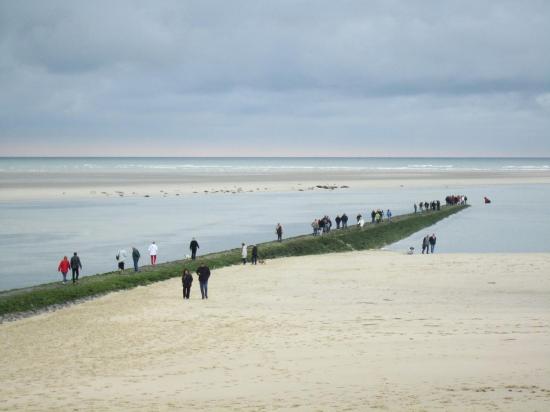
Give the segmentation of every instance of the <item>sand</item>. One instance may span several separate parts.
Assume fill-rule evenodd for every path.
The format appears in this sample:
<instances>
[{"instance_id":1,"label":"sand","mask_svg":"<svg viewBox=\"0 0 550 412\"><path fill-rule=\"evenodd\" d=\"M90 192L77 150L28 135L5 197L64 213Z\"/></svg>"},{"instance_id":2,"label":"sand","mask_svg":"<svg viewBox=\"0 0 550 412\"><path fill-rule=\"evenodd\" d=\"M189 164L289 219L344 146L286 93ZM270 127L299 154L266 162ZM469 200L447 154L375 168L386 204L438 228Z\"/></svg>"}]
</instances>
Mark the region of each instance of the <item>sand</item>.
<instances>
[{"instance_id":1,"label":"sand","mask_svg":"<svg viewBox=\"0 0 550 412\"><path fill-rule=\"evenodd\" d=\"M280 172L251 174L233 173L187 173L175 171L121 172L106 173L85 171L60 173L24 172L0 172L0 200L4 201L114 197L124 196L153 197L217 194L236 194L244 192L279 192L321 190L318 185L336 186L338 190L347 190L341 186L353 189L413 187L436 187L445 188L457 186L512 184L550 184L550 172L533 170L517 171L479 171L387 170L382 171L338 171Z\"/></svg>"},{"instance_id":2,"label":"sand","mask_svg":"<svg viewBox=\"0 0 550 412\"><path fill-rule=\"evenodd\" d=\"M237 266L213 271L210 283L210 300L202 301L196 279L188 302L182 300L179 278L114 294L54 312L0 325L0 410L290 410L502 410L550 410L550 254L408 255L377 251L282 259L255 266Z\"/></svg>"}]
</instances>

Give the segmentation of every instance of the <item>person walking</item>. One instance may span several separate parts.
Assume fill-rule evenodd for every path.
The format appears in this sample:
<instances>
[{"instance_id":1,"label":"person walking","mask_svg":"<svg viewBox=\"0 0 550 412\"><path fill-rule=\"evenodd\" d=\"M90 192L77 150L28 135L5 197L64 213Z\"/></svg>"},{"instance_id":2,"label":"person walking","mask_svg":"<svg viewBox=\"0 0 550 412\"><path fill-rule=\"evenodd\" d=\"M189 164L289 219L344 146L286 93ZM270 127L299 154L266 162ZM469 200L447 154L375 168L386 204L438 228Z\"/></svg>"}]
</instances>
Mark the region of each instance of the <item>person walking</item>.
<instances>
[{"instance_id":1,"label":"person walking","mask_svg":"<svg viewBox=\"0 0 550 412\"><path fill-rule=\"evenodd\" d=\"M64 257L60 262L58 266L58 272L61 272L63 276L63 283L66 284L67 280L66 278L68 271L71 266L67 256L64 256Z\"/></svg>"},{"instance_id":2,"label":"person walking","mask_svg":"<svg viewBox=\"0 0 550 412\"><path fill-rule=\"evenodd\" d=\"M117 262L118 260L118 268L121 275L124 271L125 267L125 261L127 257L127 253L126 250L122 249L120 249L117 254L116 257Z\"/></svg>"},{"instance_id":3,"label":"person walking","mask_svg":"<svg viewBox=\"0 0 550 412\"><path fill-rule=\"evenodd\" d=\"M199 267L197 268L196 272L198 276L200 287L202 298L203 299L208 299L208 281L211 273L209 267L201 263Z\"/></svg>"},{"instance_id":4,"label":"person walking","mask_svg":"<svg viewBox=\"0 0 550 412\"><path fill-rule=\"evenodd\" d=\"M155 266L156 264L158 251L158 247L155 242L156 241L153 241L148 248L148 249L150 256L151 261L151 265Z\"/></svg>"},{"instance_id":5,"label":"person walking","mask_svg":"<svg viewBox=\"0 0 550 412\"><path fill-rule=\"evenodd\" d=\"M77 283L79 280L79 272L82 268L82 265L80 259L77 254L77 252L74 252L73 256L70 261L70 264L72 272L72 280L73 284Z\"/></svg>"},{"instance_id":6,"label":"person walking","mask_svg":"<svg viewBox=\"0 0 550 412\"><path fill-rule=\"evenodd\" d=\"M389 208L386 213L387 218L389 222L391 222L392 214L391 210Z\"/></svg>"},{"instance_id":7,"label":"person walking","mask_svg":"<svg viewBox=\"0 0 550 412\"><path fill-rule=\"evenodd\" d=\"M347 226L348 218L346 214L344 213L341 217L342 227L343 229L348 227Z\"/></svg>"},{"instance_id":8,"label":"person walking","mask_svg":"<svg viewBox=\"0 0 550 412\"><path fill-rule=\"evenodd\" d=\"M253 265L257 265L258 255L258 250L257 245L254 245L252 249L251 262Z\"/></svg>"},{"instance_id":9,"label":"person walking","mask_svg":"<svg viewBox=\"0 0 550 412\"><path fill-rule=\"evenodd\" d=\"M247 249L247 245L244 243L242 243L241 252L241 256L243 265L245 265L247 262L247 256L248 254Z\"/></svg>"},{"instance_id":10,"label":"person walking","mask_svg":"<svg viewBox=\"0 0 550 412\"><path fill-rule=\"evenodd\" d=\"M423 238L422 245L422 253L423 255L426 251L426 254L429 254L429 235L427 235Z\"/></svg>"},{"instance_id":11,"label":"person walking","mask_svg":"<svg viewBox=\"0 0 550 412\"><path fill-rule=\"evenodd\" d=\"M195 261L196 257L197 249L199 249L200 248L198 243L194 237L193 237L189 247L191 251L191 259Z\"/></svg>"},{"instance_id":12,"label":"person walking","mask_svg":"<svg viewBox=\"0 0 550 412\"><path fill-rule=\"evenodd\" d=\"M132 256L134 268L134 271L137 272L139 271L138 264L140 257L140 253L137 248L133 247L132 248Z\"/></svg>"},{"instance_id":13,"label":"person walking","mask_svg":"<svg viewBox=\"0 0 550 412\"><path fill-rule=\"evenodd\" d=\"M280 242L282 242L283 229L280 223L278 223L276 227L277 240Z\"/></svg>"},{"instance_id":14,"label":"person walking","mask_svg":"<svg viewBox=\"0 0 550 412\"><path fill-rule=\"evenodd\" d=\"M341 219L341 218L338 214L335 219L336 225L337 226L336 229L340 229Z\"/></svg>"},{"instance_id":15,"label":"person walking","mask_svg":"<svg viewBox=\"0 0 550 412\"><path fill-rule=\"evenodd\" d=\"M430 250L432 254L434 253L434 249L436 244L437 239L435 234L432 234L429 238L429 240Z\"/></svg>"},{"instance_id":16,"label":"person walking","mask_svg":"<svg viewBox=\"0 0 550 412\"><path fill-rule=\"evenodd\" d=\"M189 299L190 295L190 291L193 280L192 274L190 272L187 268L184 268L182 275L183 296L183 299Z\"/></svg>"},{"instance_id":17,"label":"person walking","mask_svg":"<svg viewBox=\"0 0 550 412\"><path fill-rule=\"evenodd\" d=\"M311 224L311 226L313 229L313 236L317 236L318 235L319 227L319 222L316 218Z\"/></svg>"},{"instance_id":18,"label":"person walking","mask_svg":"<svg viewBox=\"0 0 550 412\"><path fill-rule=\"evenodd\" d=\"M417 211L417 205L415 202L414 207L414 212L416 215Z\"/></svg>"}]
</instances>

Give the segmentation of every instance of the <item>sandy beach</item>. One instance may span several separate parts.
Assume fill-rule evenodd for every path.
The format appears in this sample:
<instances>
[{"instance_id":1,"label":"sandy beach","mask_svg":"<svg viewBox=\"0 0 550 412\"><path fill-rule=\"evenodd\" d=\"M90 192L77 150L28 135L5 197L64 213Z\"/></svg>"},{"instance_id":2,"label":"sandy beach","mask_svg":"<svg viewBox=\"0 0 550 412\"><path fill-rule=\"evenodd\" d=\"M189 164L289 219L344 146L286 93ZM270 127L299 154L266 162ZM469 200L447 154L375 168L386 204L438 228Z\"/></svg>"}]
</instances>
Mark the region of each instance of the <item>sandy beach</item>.
<instances>
[{"instance_id":1,"label":"sandy beach","mask_svg":"<svg viewBox=\"0 0 550 412\"><path fill-rule=\"evenodd\" d=\"M444 189L455 186L495 185L504 184L550 184L550 173L546 171L528 170L518 171L510 170L506 171L426 170L386 170L382 171L287 171L256 174L246 173L189 173L174 171L120 172L109 173L84 171L59 173L55 172L0 172L0 200L7 201L61 199L137 196L157 197L181 195L206 194L236 194L244 192L281 192L323 190L332 190L409 187L414 188L431 187ZM324 189L317 186L329 186Z\"/></svg>"},{"instance_id":2,"label":"sandy beach","mask_svg":"<svg viewBox=\"0 0 550 412\"><path fill-rule=\"evenodd\" d=\"M550 401L550 254L443 254L410 256L380 251L280 259L257 266L237 266L214 271L210 283L210 299L202 302L196 278L189 301L182 301L180 279L176 279L110 295L54 312L0 325L1 369L0 410L292 410L548 410Z\"/></svg>"}]
</instances>

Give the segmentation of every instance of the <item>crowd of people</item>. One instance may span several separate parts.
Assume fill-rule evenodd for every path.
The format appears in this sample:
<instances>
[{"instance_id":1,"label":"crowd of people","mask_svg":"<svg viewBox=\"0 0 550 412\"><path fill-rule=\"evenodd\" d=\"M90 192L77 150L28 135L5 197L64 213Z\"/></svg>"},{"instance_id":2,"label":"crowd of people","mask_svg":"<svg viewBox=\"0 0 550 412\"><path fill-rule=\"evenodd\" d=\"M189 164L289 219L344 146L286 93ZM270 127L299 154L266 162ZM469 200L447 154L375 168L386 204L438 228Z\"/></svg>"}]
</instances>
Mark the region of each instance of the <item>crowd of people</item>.
<instances>
[{"instance_id":1,"label":"crowd of people","mask_svg":"<svg viewBox=\"0 0 550 412\"><path fill-rule=\"evenodd\" d=\"M67 275L70 269L72 273L72 284L78 283L80 271L82 270L82 263L78 255L75 251L70 260L65 255L58 265L58 270L63 276L63 283L67 284ZM329 233L333 225L331 218L326 215L321 218L314 220L311 224L313 231L313 237ZM208 300L208 280L210 276L210 269L205 265L201 263L196 270L199 280L202 298ZM392 222L392 210L374 209L370 212L371 224L377 224L385 220ZM182 274L183 298L188 300L193 279L191 272L186 267ZM414 213L433 210L440 210L441 205L439 200L428 202L420 202L414 205ZM433 234L424 236L422 243L422 254L434 253L437 237ZM123 273L125 269L125 263L129 256L125 249L120 249L115 256L119 272ZM156 265L159 247L154 240L148 247L151 267ZM467 196L450 195L445 198L447 205L466 204ZM198 241L193 237L189 245L190 255L185 256L195 261L200 247ZM335 217L336 229L348 229L348 215L344 213ZM131 254L134 272L139 272L139 262L141 255L137 247L131 247ZM241 257L243 265L247 263L249 246L244 241L241 245ZM251 264L256 265L258 261L258 245L251 245ZM283 227L279 222L275 228L278 243L283 241ZM365 222L361 213L356 216L357 227L363 227ZM414 248L411 247L409 253L413 253Z\"/></svg>"},{"instance_id":2,"label":"crowd of people","mask_svg":"<svg viewBox=\"0 0 550 412\"><path fill-rule=\"evenodd\" d=\"M418 211L423 212L431 211L440 210L441 206L441 202L439 200L435 200L430 202L423 201L425 202L418 202L418 204L415 203L413 207L414 208L414 212L417 213Z\"/></svg>"},{"instance_id":3,"label":"crowd of people","mask_svg":"<svg viewBox=\"0 0 550 412\"><path fill-rule=\"evenodd\" d=\"M462 205L467 204L467 196L461 195L449 195L445 197L446 204L449 205Z\"/></svg>"}]
</instances>

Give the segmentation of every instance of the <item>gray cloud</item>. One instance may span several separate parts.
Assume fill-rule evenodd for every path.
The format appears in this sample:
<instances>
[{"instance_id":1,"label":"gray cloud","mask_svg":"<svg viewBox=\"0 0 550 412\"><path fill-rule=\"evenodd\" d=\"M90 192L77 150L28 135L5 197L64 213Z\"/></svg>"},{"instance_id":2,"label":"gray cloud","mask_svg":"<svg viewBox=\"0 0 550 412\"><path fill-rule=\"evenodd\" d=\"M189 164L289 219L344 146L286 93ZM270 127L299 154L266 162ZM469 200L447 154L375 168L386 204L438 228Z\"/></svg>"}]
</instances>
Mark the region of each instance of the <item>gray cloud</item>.
<instances>
[{"instance_id":1,"label":"gray cloud","mask_svg":"<svg viewBox=\"0 0 550 412\"><path fill-rule=\"evenodd\" d=\"M0 154L48 153L141 154L153 138L159 154L188 154L189 142L194 142L195 154L225 154L242 145L241 154L261 154L264 149L281 153L358 155L381 154L467 154L550 155L550 25L550 3L543 1L446 2L432 1L230 1L175 1L15 2L0 0Z\"/></svg>"}]
</instances>

